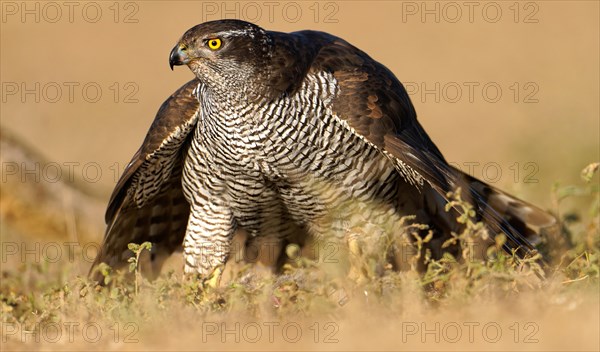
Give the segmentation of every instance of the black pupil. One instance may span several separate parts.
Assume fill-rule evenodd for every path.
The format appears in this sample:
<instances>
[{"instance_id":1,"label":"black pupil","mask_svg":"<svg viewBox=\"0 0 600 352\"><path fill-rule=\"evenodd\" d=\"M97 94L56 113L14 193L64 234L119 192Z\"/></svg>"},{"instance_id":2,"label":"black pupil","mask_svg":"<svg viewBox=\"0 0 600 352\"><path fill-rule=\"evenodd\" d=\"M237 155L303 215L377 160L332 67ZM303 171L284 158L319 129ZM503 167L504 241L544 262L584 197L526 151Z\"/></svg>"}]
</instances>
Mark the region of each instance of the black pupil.
<instances>
[{"instance_id":1,"label":"black pupil","mask_svg":"<svg viewBox=\"0 0 600 352\"><path fill-rule=\"evenodd\" d=\"M213 46L217 46L217 42L218 41L214 40L212 41L211 42L212 47Z\"/></svg>"}]
</instances>

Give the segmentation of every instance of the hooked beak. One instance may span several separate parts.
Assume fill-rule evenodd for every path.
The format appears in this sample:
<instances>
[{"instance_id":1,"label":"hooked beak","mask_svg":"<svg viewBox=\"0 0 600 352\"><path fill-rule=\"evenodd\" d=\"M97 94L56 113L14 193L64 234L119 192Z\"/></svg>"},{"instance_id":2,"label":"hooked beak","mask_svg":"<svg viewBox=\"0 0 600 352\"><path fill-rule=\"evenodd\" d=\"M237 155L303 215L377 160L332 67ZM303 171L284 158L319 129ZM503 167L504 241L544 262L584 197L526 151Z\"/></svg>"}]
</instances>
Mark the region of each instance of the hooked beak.
<instances>
[{"instance_id":1,"label":"hooked beak","mask_svg":"<svg viewBox=\"0 0 600 352\"><path fill-rule=\"evenodd\" d=\"M190 61L184 46L180 44L179 44L174 47L170 53L169 60L169 64L172 71L174 66L187 64Z\"/></svg>"}]
</instances>

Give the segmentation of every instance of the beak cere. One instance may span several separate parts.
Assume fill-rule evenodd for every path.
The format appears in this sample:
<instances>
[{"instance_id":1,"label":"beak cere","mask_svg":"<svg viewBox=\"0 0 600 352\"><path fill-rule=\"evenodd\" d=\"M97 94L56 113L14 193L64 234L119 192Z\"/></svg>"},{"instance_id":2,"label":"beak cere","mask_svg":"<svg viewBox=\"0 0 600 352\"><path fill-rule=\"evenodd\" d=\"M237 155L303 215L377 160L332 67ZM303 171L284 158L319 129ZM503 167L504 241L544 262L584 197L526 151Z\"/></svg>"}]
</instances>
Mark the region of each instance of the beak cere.
<instances>
[{"instance_id":1,"label":"beak cere","mask_svg":"<svg viewBox=\"0 0 600 352\"><path fill-rule=\"evenodd\" d=\"M172 50L169 57L169 64L172 71L174 66L187 64L189 61L189 59L186 53L181 50L181 46L178 43Z\"/></svg>"}]
</instances>

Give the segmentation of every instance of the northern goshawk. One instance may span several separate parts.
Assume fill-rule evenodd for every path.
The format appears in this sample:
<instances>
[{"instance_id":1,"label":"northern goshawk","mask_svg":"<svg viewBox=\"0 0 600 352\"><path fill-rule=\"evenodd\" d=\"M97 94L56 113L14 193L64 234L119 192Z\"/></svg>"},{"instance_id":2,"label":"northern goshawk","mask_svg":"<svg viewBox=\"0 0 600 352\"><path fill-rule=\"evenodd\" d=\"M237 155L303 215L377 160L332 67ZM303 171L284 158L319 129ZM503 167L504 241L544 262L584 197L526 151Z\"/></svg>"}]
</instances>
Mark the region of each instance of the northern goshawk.
<instances>
[{"instance_id":1,"label":"northern goshawk","mask_svg":"<svg viewBox=\"0 0 600 352\"><path fill-rule=\"evenodd\" d=\"M555 224L554 216L471 177L449 165L418 122L414 108L403 86L390 70L344 40L324 32L304 31L285 33L265 30L253 24L237 20L220 20L200 24L187 31L170 53L169 65L187 65L196 77L178 90L161 106L144 142L129 164L115 188L106 213L107 230L102 247L94 265L104 262L114 267L123 266L131 254L127 243L153 242L152 258L157 261L183 245L186 272L217 281L230 251L230 244L237 227L249 233L248 241L260 243L271 241L281 248L298 237L309 236L342 240L352 249L364 235L393 235L403 215L415 215L414 222L428 225L434 235L430 242L435 257L441 255L441 244L462 227L456 222L457 211L446 211L447 193L462 187L462 197L474 204L476 219L484 222L491 234L504 233L507 239L506 249L516 249L522 256L534 248L540 229Z\"/></svg>"}]
</instances>

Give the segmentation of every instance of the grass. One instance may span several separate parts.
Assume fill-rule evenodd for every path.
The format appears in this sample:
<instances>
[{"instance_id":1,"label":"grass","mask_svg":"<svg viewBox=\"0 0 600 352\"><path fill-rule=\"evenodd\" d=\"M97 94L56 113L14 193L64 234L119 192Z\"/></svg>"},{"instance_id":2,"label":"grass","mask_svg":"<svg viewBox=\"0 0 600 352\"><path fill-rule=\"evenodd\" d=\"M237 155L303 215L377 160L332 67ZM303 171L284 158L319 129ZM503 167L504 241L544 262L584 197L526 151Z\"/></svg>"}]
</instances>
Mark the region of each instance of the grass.
<instances>
[{"instance_id":1,"label":"grass","mask_svg":"<svg viewBox=\"0 0 600 352\"><path fill-rule=\"evenodd\" d=\"M100 267L109 286L97 286L80 273L80 263L25 262L3 271L0 293L3 350L49 349L146 350L161 349L218 350L345 350L349 349L392 350L479 350L483 349L516 350L597 350L599 263L600 245L598 163L584 169L582 185L553 188L553 197L558 210L567 199L580 198L589 204L578 212L561 213L562 234L570 244L542 268L536 257L521 260L502 250L503 239L500 235L488 252L488 261L473 260L468 243L483 233L481 224L473 223L469 206L456 197L455 202L465 210L460 219L467 227L452 240L462 245L459 257L447 254L437 261L421 249L429 239L415 240L414 263L420 260L426 265L424 270L395 271L385 261L386 248L395 244L387 239L378 239L358 258L364 277L359 282L345 274L348 260L342 253L337 261L297 257L297 247L286 248L291 259L279 275L268 275L251 265L237 266L229 280L216 289L205 288L200 280L185 278L171 270L151 283L140 275L138 259L150 244L130 244L133 254L128 273L115 273L107 267Z\"/></svg>"}]
</instances>

